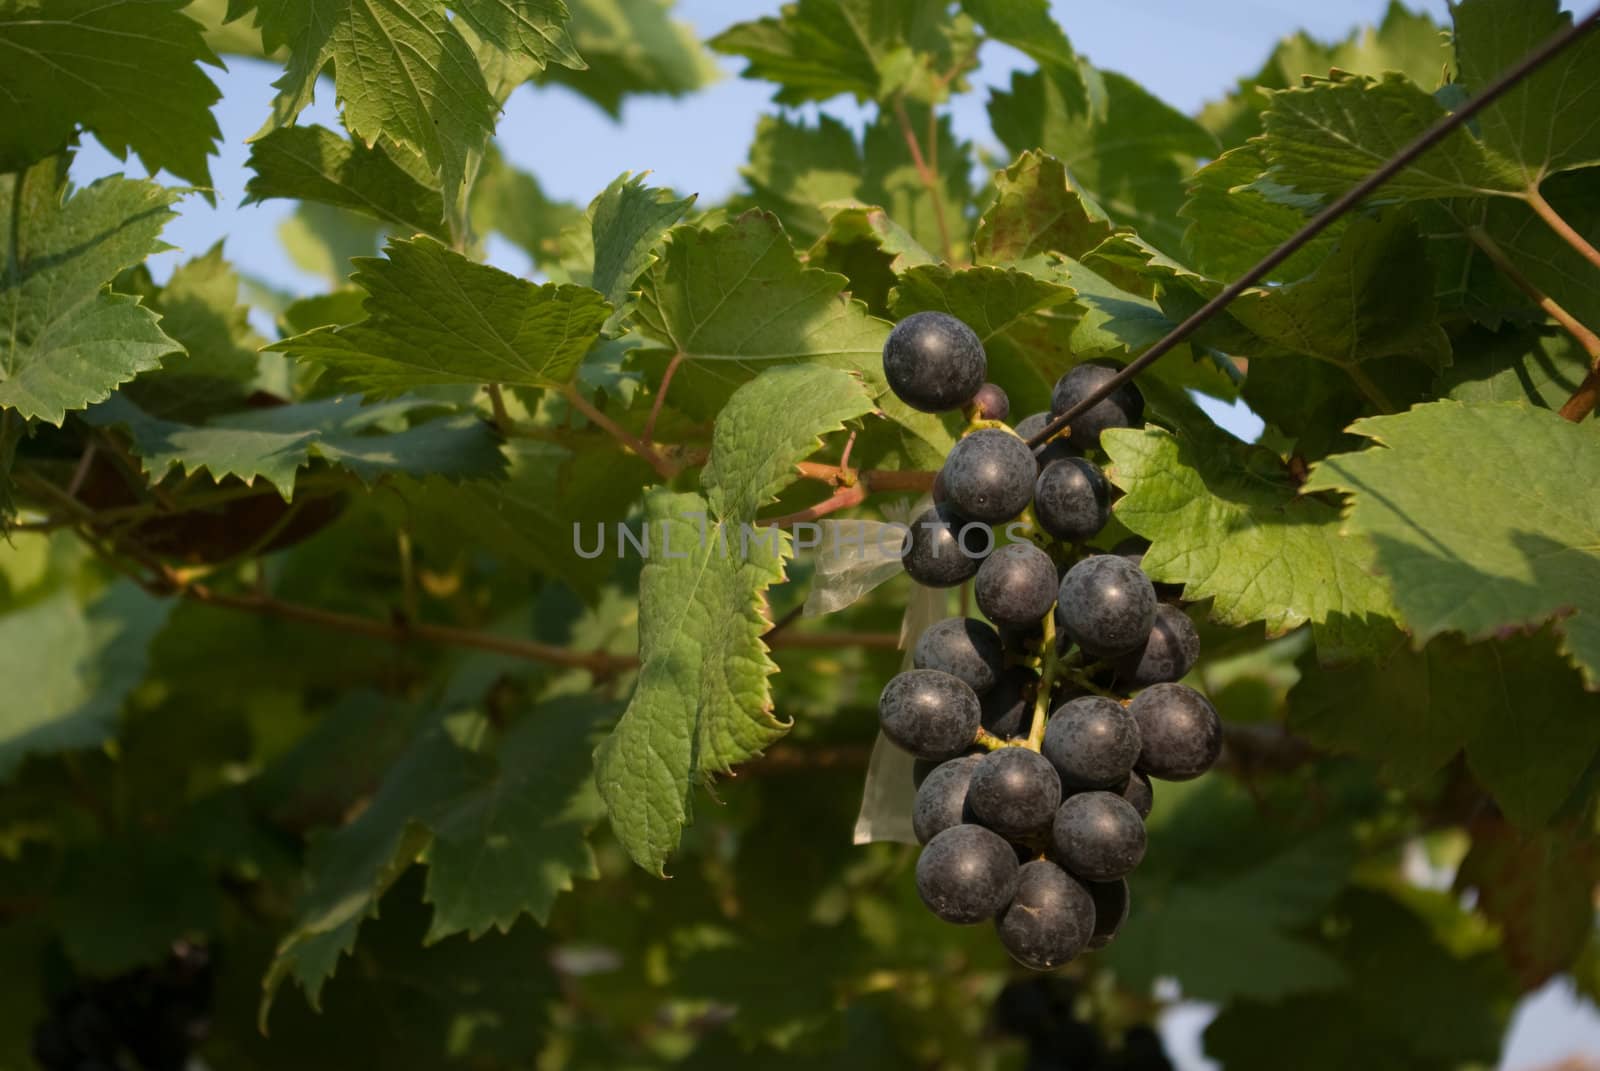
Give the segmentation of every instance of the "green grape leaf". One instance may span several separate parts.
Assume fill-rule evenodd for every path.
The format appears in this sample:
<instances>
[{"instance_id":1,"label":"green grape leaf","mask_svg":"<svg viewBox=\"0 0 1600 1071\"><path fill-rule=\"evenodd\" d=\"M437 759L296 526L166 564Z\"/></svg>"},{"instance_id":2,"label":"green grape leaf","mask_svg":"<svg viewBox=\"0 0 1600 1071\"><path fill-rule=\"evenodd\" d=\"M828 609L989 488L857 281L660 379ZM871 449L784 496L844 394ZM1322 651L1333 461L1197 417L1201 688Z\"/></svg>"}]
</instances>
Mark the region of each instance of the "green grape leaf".
<instances>
[{"instance_id":1,"label":"green grape leaf","mask_svg":"<svg viewBox=\"0 0 1600 1071\"><path fill-rule=\"evenodd\" d=\"M1432 269L1424 245L1406 214L1396 209L1378 217L1361 217L1350 223L1331 252L1309 276L1287 285L1249 288L1228 307L1233 327L1245 329L1247 348L1259 350L1263 341L1280 352L1303 354L1346 367L1379 358L1401 355L1418 358L1437 369L1449 363L1450 341L1437 321ZM1103 243L1087 260L1096 270L1106 265L1142 273L1173 290L1208 298L1223 290L1222 284L1168 259L1131 235L1117 235ZM1228 330L1227 321L1209 328L1216 334Z\"/></svg>"},{"instance_id":2,"label":"green grape leaf","mask_svg":"<svg viewBox=\"0 0 1600 1071\"><path fill-rule=\"evenodd\" d=\"M369 147L346 139L332 131L316 125L280 128L254 142L247 165L253 173L246 185L245 205L274 198L309 200L354 211L400 231L425 233L448 239L441 194L394 161L381 145Z\"/></svg>"},{"instance_id":3,"label":"green grape leaf","mask_svg":"<svg viewBox=\"0 0 1600 1071\"><path fill-rule=\"evenodd\" d=\"M475 939L493 928L506 933L524 912L544 925L558 893L572 889L573 879L600 876L586 835L605 812L594 783L591 762L594 726L615 716L615 707L583 697L556 698L522 713L496 749L497 770L494 777L458 799L432 825L434 839L427 852L428 874L425 897L435 908L427 939L431 942L461 931Z\"/></svg>"},{"instance_id":4,"label":"green grape leaf","mask_svg":"<svg viewBox=\"0 0 1600 1071\"><path fill-rule=\"evenodd\" d=\"M1128 493L1114 506L1116 519L1151 542L1142 566L1157 581L1184 584L1187 599L1213 598L1212 619L1231 626L1263 621L1272 636L1310 622L1324 661L1375 652L1376 634L1395 612L1386 584L1374 575L1376 556L1370 541L1341 534L1339 508L1318 498L1299 494L1277 455L1216 433L1207 439L1149 428L1106 431L1101 440L1112 462L1107 476Z\"/></svg>"},{"instance_id":5,"label":"green grape leaf","mask_svg":"<svg viewBox=\"0 0 1600 1071\"><path fill-rule=\"evenodd\" d=\"M781 115L760 117L747 162L741 169L755 204L779 216L786 230L798 241L816 241L828 224L822 205L859 198L863 163L854 134L842 121L823 113L815 125L795 121Z\"/></svg>"},{"instance_id":6,"label":"green grape leaf","mask_svg":"<svg viewBox=\"0 0 1600 1071\"><path fill-rule=\"evenodd\" d=\"M1077 185L1062 161L1041 151L1030 150L1021 154L1012 164L994 175L995 199L979 218L973 244L976 263L1001 265L1047 253L1058 253L1077 258L1095 248L1113 233L1113 227L1102 210Z\"/></svg>"},{"instance_id":7,"label":"green grape leaf","mask_svg":"<svg viewBox=\"0 0 1600 1071\"><path fill-rule=\"evenodd\" d=\"M1128 78L1079 63L1080 81L1066 83L1045 71L1013 73L1009 91L993 90L988 109L994 133L1014 156L1035 148L1061 159L1077 183L1117 222L1137 227L1147 239L1164 249L1180 249L1183 235L1176 215L1184 200L1183 182L1198 159L1215 156L1219 147L1211 134L1189 117L1167 105ZM1087 100L1074 99L1079 86L1087 85Z\"/></svg>"},{"instance_id":8,"label":"green grape leaf","mask_svg":"<svg viewBox=\"0 0 1600 1071\"><path fill-rule=\"evenodd\" d=\"M186 351L167 359L159 369L150 370L122 389L148 411L165 416L241 403L257 377L260 365L258 350L267 342L248 324L249 309L239 301L240 279L234 267L225 260L220 242L203 255L177 266L163 287L146 300L150 308L161 316L161 329Z\"/></svg>"},{"instance_id":9,"label":"green grape leaf","mask_svg":"<svg viewBox=\"0 0 1600 1071\"><path fill-rule=\"evenodd\" d=\"M816 366L795 366L770 369L735 391L715 423L711 453L700 478L714 513L720 518L747 521L798 477L794 466L819 448L822 436L871 411L872 401L860 379L845 370Z\"/></svg>"},{"instance_id":10,"label":"green grape leaf","mask_svg":"<svg viewBox=\"0 0 1600 1071\"><path fill-rule=\"evenodd\" d=\"M621 101L626 94L684 95L716 80L720 72L690 25L672 18L672 0L582 0L572 6L569 34L588 67L582 73L562 66L548 66L538 80L565 85L593 101L615 118L621 115Z\"/></svg>"},{"instance_id":11,"label":"green grape leaf","mask_svg":"<svg viewBox=\"0 0 1600 1071\"><path fill-rule=\"evenodd\" d=\"M551 576L559 576L581 593L592 594L612 571L620 551L616 526L631 513L644 487L658 479L652 469L635 455L619 453L614 440L596 433L581 435L566 433L561 443L517 439L506 444L508 469L505 480L452 483L439 478L395 483L420 538L444 552L462 553L486 548L498 555Z\"/></svg>"},{"instance_id":12,"label":"green grape leaf","mask_svg":"<svg viewBox=\"0 0 1600 1071\"><path fill-rule=\"evenodd\" d=\"M84 606L76 592L65 587L35 602L9 607L0 613L0 671L7 682L8 697L0 723L0 780L10 779L26 756L99 746L114 735L123 701L145 676L151 640L165 622L172 603L150 597L130 581L119 581Z\"/></svg>"},{"instance_id":13,"label":"green grape leaf","mask_svg":"<svg viewBox=\"0 0 1600 1071\"><path fill-rule=\"evenodd\" d=\"M1504 814L1521 827L1536 828L1549 820L1566 802L1600 749L1600 696L1585 691L1580 676L1560 658L1550 634L1508 636L1491 643L1468 644L1453 636L1439 636L1419 651L1410 650L1404 636L1395 631L1382 658L1332 670L1306 665L1292 696L1290 722L1295 730L1318 744L1375 761L1404 787L1420 787L1464 748L1471 772L1494 796Z\"/></svg>"},{"instance_id":14,"label":"green grape leaf","mask_svg":"<svg viewBox=\"0 0 1600 1071\"><path fill-rule=\"evenodd\" d=\"M313 840L308 863L308 888L293 927L280 944L262 985L259 1021L264 1030L276 991L285 979L294 979L314 1008L320 1007L320 992L344 955L352 952L362 923L375 913L384 893L428 845L427 826L462 796L475 791L493 776L489 760L458 745L446 728L436 726L422 733L389 770L381 786L353 822Z\"/></svg>"},{"instance_id":15,"label":"green grape leaf","mask_svg":"<svg viewBox=\"0 0 1600 1071\"><path fill-rule=\"evenodd\" d=\"M852 94L858 101L885 100L901 89L922 101L940 101L948 92L948 80L941 77L959 62L969 64L976 45L969 19L948 17L947 5L937 0L796 0L783 6L778 16L736 24L710 40L711 49L748 60L742 77L779 83L773 100L787 105L826 100L841 94Z\"/></svg>"},{"instance_id":16,"label":"green grape leaf","mask_svg":"<svg viewBox=\"0 0 1600 1071\"><path fill-rule=\"evenodd\" d=\"M1600 164L1600 131L1591 120L1600 95L1600 39L1587 33L1484 110L1475 120L1477 131L1487 149L1519 163L1528 187L1535 187L1546 175ZM1480 89L1573 21L1570 13L1560 11L1557 0L1463 0L1452 9L1457 64L1463 85Z\"/></svg>"},{"instance_id":17,"label":"green grape leaf","mask_svg":"<svg viewBox=\"0 0 1600 1071\"><path fill-rule=\"evenodd\" d=\"M458 480L499 476L505 465L495 434L476 415L453 415L408 426L406 418L420 410L437 409L439 403L412 398L363 406L359 397L338 397L214 417L202 426L151 417L119 394L91 410L85 419L100 426L121 426L129 432L132 449L155 481L175 467L187 475L206 470L218 483L231 475L250 485L259 477L274 486L286 501L292 500L297 472L316 458L346 468L371 486L384 476L398 473Z\"/></svg>"},{"instance_id":18,"label":"green grape leaf","mask_svg":"<svg viewBox=\"0 0 1600 1071\"><path fill-rule=\"evenodd\" d=\"M713 229L681 224L670 232L659 258L644 274L637 316L640 333L684 360L672 384L675 401L691 400L695 393L721 392L709 412L717 412L729 391L772 363L817 363L852 369L878 368L888 325L869 316L862 305L842 292L846 281L842 276L801 265L778 222L768 214L752 211Z\"/></svg>"},{"instance_id":19,"label":"green grape leaf","mask_svg":"<svg viewBox=\"0 0 1600 1071\"><path fill-rule=\"evenodd\" d=\"M439 178L445 206L456 205L474 157L481 155L492 132L497 105L472 46L438 0L338 0L330 5L308 0L232 0L230 17L255 7L265 49L287 48L289 57L270 119L256 137L290 125L311 101L318 76L331 65L344 123L354 136L370 146L383 136L416 153ZM564 32L565 6L558 0L467 0L454 8L469 31L495 51L536 68L550 62L581 65Z\"/></svg>"},{"instance_id":20,"label":"green grape leaf","mask_svg":"<svg viewBox=\"0 0 1600 1071\"><path fill-rule=\"evenodd\" d=\"M104 288L118 273L164 247L157 239L180 193L148 182L107 177L65 197L59 185L56 162L48 161L0 185L0 249L6 252L7 269L0 285L0 319L10 326L0 345L0 407L15 409L20 415L59 425L68 413L105 398L120 384L160 364L161 358L182 348L157 327L157 316L131 296L106 292Z\"/></svg>"},{"instance_id":21,"label":"green grape leaf","mask_svg":"<svg viewBox=\"0 0 1600 1071\"><path fill-rule=\"evenodd\" d=\"M1455 881L1456 892L1474 891L1476 907L1501 928L1505 958L1524 990L1533 990L1574 965L1588 941L1594 926L1593 888L1600 877L1600 859L1593 842L1565 829L1526 834L1495 818L1483 818L1471 824L1471 847L1458 869Z\"/></svg>"},{"instance_id":22,"label":"green grape leaf","mask_svg":"<svg viewBox=\"0 0 1600 1071\"><path fill-rule=\"evenodd\" d=\"M674 198L671 190L644 185L645 173L634 176L625 172L612 182L589 206L588 215L593 238L594 256L591 286L605 297L615 309L607 328L614 331L631 305L636 281L655 260L654 250L667 230L680 220L693 204L696 197Z\"/></svg>"},{"instance_id":23,"label":"green grape leaf","mask_svg":"<svg viewBox=\"0 0 1600 1071\"><path fill-rule=\"evenodd\" d=\"M640 671L635 692L618 725L595 751L596 778L617 837L636 864L661 876L688 819L694 784L757 754L789 728L773 715L770 675L776 670L761 636L771 627L765 591L783 578L790 537L776 529L751 529L735 518L709 518L707 502L698 495L659 491L647 496L644 523L652 541L640 581Z\"/></svg>"},{"instance_id":24,"label":"green grape leaf","mask_svg":"<svg viewBox=\"0 0 1600 1071\"><path fill-rule=\"evenodd\" d=\"M1446 116L1444 105L1401 75L1389 74L1377 79L1342 76L1275 93L1263 118L1265 136L1258 144L1270 166L1269 179L1303 193L1338 194L1366 177L1408 143ZM1510 194L1526 188L1526 181L1512 162L1496 155L1464 129L1454 132L1383 186L1386 199L1418 199Z\"/></svg>"},{"instance_id":25,"label":"green grape leaf","mask_svg":"<svg viewBox=\"0 0 1600 1071\"><path fill-rule=\"evenodd\" d=\"M1298 932L1321 915L1344 883L1355 852L1347 834L1334 829L1295 837L1260 829L1248 800L1209 778L1163 806L1172 806L1161 820L1151 822L1149 860L1133 890L1133 912L1115 942L1103 953L1124 985L1146 991L1158 978L1176 976L1188 998L1214 1000L1254 996L1267 998L1337 984L1345 975L1338 963Z\"/></svg>"},{"instance_id":26,"label":"green grape leaf","mask_svg":"<svg viewBox=\"0 0 1600 1071\"><path fill-rule=\"evenodd\" d=\"M961 0L960 8L981 25L987 37L1014 47L1036 61L1043 68L1049 69L1052 76L1071 78L1077 74L1078 58L1062 29L1051 16L1047 0Z\"/></svg>"},{"instance_id":27,"label":"green grape leaf","mask_svg":"<svg viewBox=\"0 0 1600 1071\"><path fill-rule=\"evenodd\" d=\"M1496 333L1478 332L1454 340L1452 364L1441 374L1436 387L1437 394L1468 403L1524 402L1550 409L1559 409L1581 384L1589 369L1589 359L1571 336L1553 329L1541 335L1508 327Z\"/></svg>"},{"instance_id":28,"label":"green grape leaf","mask_svg":"<svg viewBox=\"0 0 1600 1071\"><path fill-rule=\"evenodd\" d=\"M1452 952L1430 933L1428 923L1408 906L1377 892L1353 889L1341 896L1318 950L1335 959L1349 982L1281 997L1266 993L1232 1003L1206 1028L1205 1053L1232 1071L1268 1071L1282 1065L1281 1053L1294 1051L1296 1067L1314 1071L1343 1071L1354 1066L1380 1071L1438 1071L1497 1062L1513 994L1493 951Z\"/></svg>"},{"instance_id":29,"label":"green grape leaf","mask_svg":"<svg viewBox=\"0 0 1600 1071\"><path fill-rule=\"evenodd\" d=\"M896 320L921 310L945 311L971 326L982 342L989 360L989 379L1005 387L1016 411L1023 413L1048 408L1050 391L1057 378L1070 366L1073 334L1085 312L1072 287L1013 269L987 266L958 270L929 264L904 271L891 298L890 311Z\"/></svg>"},{"instance_id":30,"label":"green grape leaf","mask_svg":"<svg viewBox=\"0 0 1600 1071\"><path fill-rule=\"evenodd\" d=\"M479 233L497 233L519 247L541 266L556 254L561 232L581 219L582 209L571 203L550 198L534 176L513 166L491 147L472 190L472 224Z\"/></svg>"},{"instance_id":31,"label":"green grape leaf","mask_svg":"<svg viewBox=\"0 0 1600 1071\"><path fill-rule=\"evenodd\" d=\"M186 0L7 0L0 4L0 53L8 58L0 73L0 99L6 102L7 121L0 133L0 173L19 171L67 147L80 123L120 160L132 149L151 172L162 168L197 185L210 185L207 160L221 134L210 110L221 94L199 64L222 65L203 39L201 25L182 12Z\"/></svg>"},{"instance_id":32,"label":"green grape leaf","mask_svg":"<svg viewBox=\"0 0 1600 1071\"><path fill-rule=\"evenodd\" d=\"M367 292L365 321L342 327L320 328L275 343L269 348L324 366L331 380L350 390L391 396L425 384L492 383L550 388L569 382L612 309L602 296L585 286L547 284L540 286L455 253L434 239L390 240L384 258L359 258L353 281Z\"/></svg>"},{"instance_id":33,"label":"green grape leaf","mask_svg":"<svg viewBox=\"0 0 1600 1071\"><path fill-rule=\"evenodd\" d=\"M1451 53L1448 37L1428 15L1412 11L1398 0L1391 0L1379 25L1358 28L1343 40L1332 44L1317 41L1302 32L1284 38L1255 76L1241 79L1236 90L1225 98L1207 105L1200 113L1200 123L1213 131L1227 148L1235 148L1260 132L1260 113L1268 107L1269 96L1259 90L1281 90L1300 85L1303 75L1326 76L1332 69L1376 77L1388 71L1400 71L1423 88L1437 88L1449 72Z\"/></svg>"},{"instance_id":34,"label":"green grape leaf","mask_svg":"<svg viewBox=\"0 0 1600 1071\"><path fill-rule=\"evenodd\" d=\"M1320 461L1305 486L1310 490L1341 490L1351 494L1347 528L1372 540L1377 563L1392 581L1395 603L1420 644L1447 630L1482 639L1504 629L1557 620L1565 652L1580 669L1590 689L1600 688L1600 508L1592 496L1574 493L1573 476L1600 466L1600 439L1591 425L1568 423L1547 410L1520 404L1467 404L1446 400L1415 407L1405 414L1359 420L1350 431L1375 441L1370 448Z\"/></svg>"},{"instance_id":35,"label":"green grape leaf","mask_svg":"<svg viewBox=\"0 0 1600 1071\"><path fill-rule=\"evenodd\" d=\"M828 217L827 229L806 254L807 265L843 275L849 280L851 296L863 302L875 315L886 315L890 292L896 283L898 273L912 266L933 263L933 256L879 207L846 200L825 203L822 210Z\"/></svg>"},{"instance_id":36,"label":"green grape leaf","mask_svg":"<svg viewBox=\"0 0 1600 1071\"><path fill-rule=\"evenodd\" d=\"M1268 166L1257 143L1231 149L1196 172L1189 182L1189 197L1179 214L1190 221L1184 241L1185 251L1200 270L1216 278L1229 279L1239 277L1301 229L1306 222L1305 205L1298 204L1281 188L1272 189L1273 197L1264 192L1271 184L1265 176ZM1272 272L1271 281L1285 282L1311 275L1328 258L1345 229L1342 220L1329 227Z\"/></svg>"},{"instance_id":37,"label":"green grape leaf","mask_svg":"<svg viewBox=\"0 0 1600 1071\"><path fill-rule=\"evenodd\" d=\"M303 201L296 205L294 212L280 223L277 232L280 241L295 266L310 274L321 276L331 287L347 288L353 259L377 255L386 231L384 227L367 216L318 202Z\"/></svg>"}]
</instances>

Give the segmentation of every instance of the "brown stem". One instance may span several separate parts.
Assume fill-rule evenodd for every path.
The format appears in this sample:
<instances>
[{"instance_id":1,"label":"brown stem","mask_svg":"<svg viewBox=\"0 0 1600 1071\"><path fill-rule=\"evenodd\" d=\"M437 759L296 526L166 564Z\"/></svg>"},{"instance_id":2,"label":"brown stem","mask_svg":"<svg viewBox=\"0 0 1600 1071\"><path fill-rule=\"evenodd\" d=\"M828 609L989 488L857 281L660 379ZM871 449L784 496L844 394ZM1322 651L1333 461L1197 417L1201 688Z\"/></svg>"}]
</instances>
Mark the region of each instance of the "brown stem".
<instances>
[{"instance_id":1,"label":"brown stem","mask_svg":"<svg viewBox=\"0 0 1600 1071\"><path fill-rule=\"evenodd\" d=\"M648 444L653 442L654 430L672 379L675 373L685 356L680 350L672 357L663 373L662 379L643 429L642 441Z\"/></svg>"},{"instance_id":2,"label":"brown stem","mask_svg":"<svg viewBox=\"0 0 1600 1071\"><path fill-rule=\"evenodd\" d=\"M562 390L562 395L571 406L630 450L650 464L665 481L676 475L676 470L649 445L622 427L592 404L574 385L568 384Z\"/></svg>"},{"instance_id":3,"label":"brown stem","mask_svg":"<svg viewBox=\"0 0 1600 1071\"><path fill-rule=\"evenodd\" d=\"M66 494L74 500L87 477L97 450L96 442L91 439L85 445L83 451L67 486Z\"/></svg>"},{"instance_id":4,"label":"brown stem","mask_svg":"<svg viewBox=\"0 0 1600 1071\"><path fill-rule=\"evenodd\" d=\"M842 487L826 500L803 510L773 518L757 521L759 525L773 527L785 527L816 520L834 512L860 505L867 498L867 489L865 484L859 483L853 486Z\"/></svg>"},{"instance_id":5,"label":"brown stem","mask_svg":"<svg viewBox=\"0 0 1600 1071\"><path fill-rule=\"evenodd\" d=\"M1600 268L1600 252L1565 220L1549 202L1545 200L1537 187L1532 187L1525 194L1527 202L1536 214L1562 239L1596 268Z\"/></svg>"},{"instance_id":6,"label":"brown stem","mask_svg":"<svg viewBox=\"0 0 1600 1071\"><path fill-rule=\"evenodd\" d=\"M1600 397L1600 337L1554 300L1540 291L1510 260L1496 242L1481 227L1470 227L1467 232L1469 237L1500 271L1543 311L1563 327L1579 344L1590 359L1590 372L1558 412L1565 419L1576 423L1593 412Z\"/></svg>"},{"instance_id":7,"label":"brown stem","mask_svg":"<svg viewBox=\"0 0 1600 1071\"><path fill-rule=\"evenodd\" d=\"M849 459L856 441L857 433L853 430L849 432L845 445L842 450L839 466L841 474L850 475L849 463Z\"/></svg>"},{"instance_id":8,"label":"brown stem","mask_svg":"<svg viewBox=\"0 0 1600 1071\"><path fill-rule=\"evenodd\" d=\"M840 466L811 462L800 462L796 467L802 477L836 485L850 486L853 482L862 485L872 492L931 491L937 476L936 472L912 470L848 470Z\"/></svg>"},{"instance_id":9,"label":"brown stem","mask_svg":"<svg viewBox=\"0 0 1600 1071\"><path fill-rule=\"evenodd\" d=\"M1380 413L1393 414L1398 410L1374 380L1361 367L1359 363L1353 362L1341 366L1364 396L1369 400Z\"/></svg>"},{"instance_id":10,"label":"brown stem","mask_svg":"<svg viewBox=\"0 0 1600 1071\"><path fill-rule=\"evenodd\" d=\"M907 145L920 180L928 191L933 203L936 224L940 235L943 256L946 262L953 261L953 249L950 232L946 221L944 204L936 173L929 165L923 153L905 105L903 96L896 96L893 107L897 121Z\"/></svg>"},{"instance_id":11,"label":"brown stem","mask_svg":"<svg viewBox=\"0 0 1600 1071\"><path fill-rule=\"evenodd\" d=\"M486 384L486 391L491 403L494 423L497 429L503 433L513 425L505 403L502 389L500 385L496 383Z\"/></svg>"}]
</instances>

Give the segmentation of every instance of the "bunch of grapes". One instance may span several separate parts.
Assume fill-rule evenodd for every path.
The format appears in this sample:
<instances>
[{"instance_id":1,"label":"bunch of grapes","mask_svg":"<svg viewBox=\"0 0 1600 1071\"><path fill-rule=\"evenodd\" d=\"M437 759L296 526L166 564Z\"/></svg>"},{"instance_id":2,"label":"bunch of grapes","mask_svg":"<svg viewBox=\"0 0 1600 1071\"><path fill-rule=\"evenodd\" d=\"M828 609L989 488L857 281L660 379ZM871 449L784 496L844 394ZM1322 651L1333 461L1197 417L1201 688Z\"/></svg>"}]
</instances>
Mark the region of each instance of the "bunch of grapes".
<instances>
[{"instance_id":1,"label":"bunch of grapes","mask_svg":"<svg viewBox=\"0 0 1600 1071\"><path fill-rule=\"evenodd\" d=\"M48 1016L36 1025L31 1045L35 1062L47 1071L180 1071L188 1065L191 1049L206 1037L212 1000L213 968L207 948L182 942L162 966L136 970L104 981L80 980L52 1002Z\"/></svg>"},{"instance_id":2,"label":"bunch of grapes","mask_svg":"<svg viewBox=\"0 0 1600 1071\"><path fill-rule=\"evenodd\" d=\"M993 920L1002 944L1018 963L1049 970L1110 942L1129 913L1128 875L1144 857L1153 778L1178 781L1199 777L1218 759L1223 734L1217 713L1204 696L1178 682L1199 657L1199 639L1190 618L1140 568L1144 544L1130 541L1104 553L1088 546L1110 520L1111 492L1095 454L1103 429L1141 424L1144 400L1132 383L1121 385L1035 449L1026 442L1105 384L1116 365L1078 364L1055 384L1051 409L1006 426L1010 406L1002 389L985 381L988 363L980 341L967 325L947 314L924 311L897 323L883 350L889 386L911 407L930 412L964 408L972 424L948 456L934 486L934 505L911 523L902 560L907 573L922 585L946 589L972 580L976 604L988 621L961 617L939 621L919 638L910 669L889 681L879 700L880 726L890 741L917 758L913 831L923 846L915 877L922 900L939 918L961 925Z\"/></svg>"}]
</instances>

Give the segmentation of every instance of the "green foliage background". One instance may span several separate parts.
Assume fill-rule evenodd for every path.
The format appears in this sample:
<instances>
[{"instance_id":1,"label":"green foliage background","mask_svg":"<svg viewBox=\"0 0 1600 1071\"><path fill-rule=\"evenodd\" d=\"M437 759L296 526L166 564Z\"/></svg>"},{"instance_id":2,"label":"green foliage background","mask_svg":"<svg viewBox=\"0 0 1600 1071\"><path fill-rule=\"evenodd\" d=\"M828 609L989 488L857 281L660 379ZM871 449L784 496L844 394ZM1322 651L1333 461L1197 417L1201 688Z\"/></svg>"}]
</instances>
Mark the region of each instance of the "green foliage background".
<instances>
[{"instance_id":1,"label":"green foliage background","mask_svg":"<svg viewBox=\"0 0 1600 1071\"><path fill-rule=\"evenodd\" d=\"M552 200L494 149L499 105L524 81L560 81L612 111L627 94L693 92L712 68L663 0L229 0L0 0L0 251L0 514L9 532L0 554L0 1067L26 1067L29 1029L65 982L159 962L177 939L206 941L221 968L208 1067L1019 1067L1022 1053L985 1026L992 997L1015 972L988 933L939 925L915 902L908 845L851 845L880 686L898 667L902 620L955 609L916 600L905 578L820 556L784 536L723 556L720 540L827 499L831 474L856 518L901 519L962 427L909 411L886 392L877 358L892 319L935 307L973 324L1019 416L1043 408L1053 379L1080 360L1135 356L1387 155L1564 23L1554 0L1462 0L1448 28L1394 6L1382 25L1335 43L1289 39L1229 97L1190 117L1076 53L1041 0L799 0L708 42L775 87L736 197L712 206L623 174L585 207ZM1187 591L1208 652L1195 677L1229 721L1224 765L1193 785L1160 786L1130 921L1114 947L1072 966L1085 1010L1111 1038L1158 1015L1174 992L1221 1006L1205 1049L1223 1068L1452 1068L1492 1064L1516 998L1559 974L1600 998L1594 925L1600 693L1600 430L1570 403L1594 359L1528 292L1599 328L1600 38L1589 37L1288 262L1142 380L1153 422L1105 437L1119 502L1107 545L1131 531L1152 541L1144 568ZM206 191L218 54L268 56L285 70L251 153L250 197L296 199L299 252L339 281L328 293L290 303L257 293L277 331L258 335L221 250L195 255L159 285L143 266L172 215ZM1038 64L987 101L999 160L955 139L946 112L985 40L1011 43ZM114 176L72 189L65 165L80 137L195 187ZM1267 424L1259 443L1241 443L1202 414L1191 392L1245 401ZM874 105L862 131L791 108L844 95ZM492 233L528 252L537 283L480 263ZM313 92L338 95L343 130L295 124ZM607 554L575 554L573 524L611 528ZM648 558L615 554L616 524L653 535Z\"/></svg>"}]
</instances>

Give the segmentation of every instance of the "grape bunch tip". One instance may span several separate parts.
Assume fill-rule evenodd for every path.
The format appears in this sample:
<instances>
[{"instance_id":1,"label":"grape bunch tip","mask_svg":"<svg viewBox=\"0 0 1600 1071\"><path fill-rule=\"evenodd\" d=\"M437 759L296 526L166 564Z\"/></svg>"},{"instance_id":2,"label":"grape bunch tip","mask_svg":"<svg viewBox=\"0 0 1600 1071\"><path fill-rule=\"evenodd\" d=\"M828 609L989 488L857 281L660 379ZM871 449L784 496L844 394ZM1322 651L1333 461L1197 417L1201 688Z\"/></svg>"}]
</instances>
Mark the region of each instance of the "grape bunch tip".
<instances>
[{"instance_id":1,"label":"grape bunch tip","mask_svg":"<svg viewBox=\"0 0 1600 1071\"><path fill-rule=\"evenodd\" d=\"M1141 425L1145 404L1136 386L1124 384L1035 449L1027 442L1113 376L1118 366L1100 362L1078 364L1055 383L1050 409L1006 426L1011 407L1004 389L990 382L982 343L968 325L943 312L920 312L898 322L883 349L888 385L903 402L923 412L964 411L972 424L949 454L935 484L934 505L913 521L902 565L915 582L939 589L973 582L975 602L986 619L951 617L926 629L913 648L913 668L892 677L879 696L880 729L892 743L916 757L912 831L923 846L916 868L917 892L934 915L958 925L992 922L1003 947L1019 964L1050 971L1111 942L1130 912L1128 876L1146 854L1145 820L1155 804L1151 778L1179 781L1198 777L1218 760L1222 741L1221 719L1206 697L1179 682L1195 666L1201 645L1194 625L1179 603L1182 591L1154 583L1142 570L1143 541L1127 540L1106 551L1091 546L1110 521L1113 491L1096 459L1103 430Z\"/></svg>"}]
</instances>

